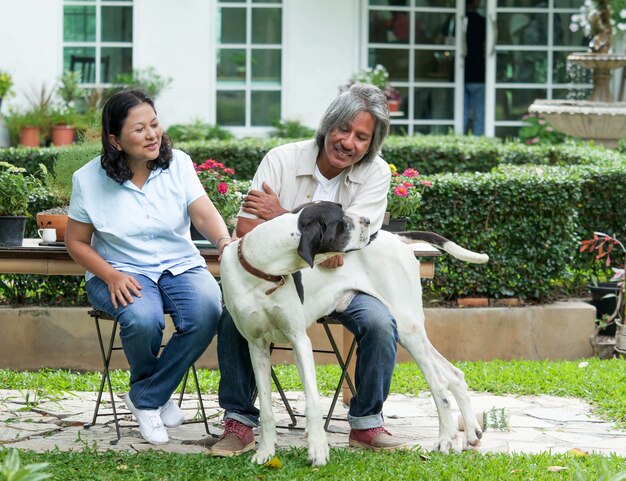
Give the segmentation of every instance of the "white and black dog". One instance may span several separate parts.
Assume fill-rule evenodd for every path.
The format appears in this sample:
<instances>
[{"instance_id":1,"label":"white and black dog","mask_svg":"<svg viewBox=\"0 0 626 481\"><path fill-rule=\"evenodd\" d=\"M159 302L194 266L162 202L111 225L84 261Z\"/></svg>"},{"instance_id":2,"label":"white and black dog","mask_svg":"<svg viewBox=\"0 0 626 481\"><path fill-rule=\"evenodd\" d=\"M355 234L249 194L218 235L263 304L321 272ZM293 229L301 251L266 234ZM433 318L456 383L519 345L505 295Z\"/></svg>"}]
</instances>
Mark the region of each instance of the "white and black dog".
<instances>
[{"instance_id":1,"label":"white and black dog","mask_svg":"<svg viewBox=\"0 0 626 481\"><path fill-rule=\"evenodd\" d=\"M456 398L465 426L464 448L477 445L482 434L472 409L463 373L447 361L430 343L425 332L418 259L406 242L424 240L463 260L478 263L487 262L488 256L468 251L440 236L422 232L407 233L403 238L382 230L370 239L369 219L345 213L337 203L320 202L306 205L255 227L251 232L225 249L221 263L221 274L224 299L237 327L248 342L259 395L261 439L253 461L263 463L271 459L275 452L275 422L271 405L270 342L287 342L292 344L306 399L306 426L308 433L308 461L315 465L324 465L330 456L317 389L312 346L306 330L316 320L335 311L343 311L357 292L364 292L377 298L387 306L397 322L399 342L415 359L423 373L432 393L439 414L439 437L435 445L435 450L446 451L460 448L457 427L452 415L448 389ZM343 267L336 269L321 269L313 266L338 253L346 253Z\"/></svg>"}]
</instances>

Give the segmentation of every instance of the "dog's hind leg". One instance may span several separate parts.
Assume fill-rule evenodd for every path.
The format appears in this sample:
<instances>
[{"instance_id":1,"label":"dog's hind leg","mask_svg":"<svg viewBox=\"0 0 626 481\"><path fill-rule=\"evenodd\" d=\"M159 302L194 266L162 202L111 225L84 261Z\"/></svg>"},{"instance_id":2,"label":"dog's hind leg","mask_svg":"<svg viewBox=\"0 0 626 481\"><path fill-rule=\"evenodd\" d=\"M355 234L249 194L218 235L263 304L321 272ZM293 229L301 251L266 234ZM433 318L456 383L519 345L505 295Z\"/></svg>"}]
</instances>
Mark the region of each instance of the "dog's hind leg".
<instances>
[{"instance_id":1,"label":"dog's hind leg","mask_svg":"<svg viewBox=\"0 0 626 481\"><path fill-rule=\"evenodd\" d=\"M256 452L251 461L262 464L272 459L275 453L276 430L275 419L272 411L271 394L271 371L270 350L269 346L262 342L252 342L248 339L249 350L257 387L260 411L260 441Z\"/></svg>"},{"instance_id":2,"label":"dog's hind leg","mask_svg":"<svg viewBox=\"0 0 626 481\"><path fill-rule=\"evenodd\" d=\"M458 451L460 447L460 442L458 439L458 432L452 414L448 389L448 378L439 368L438 362L434 358L430 349L430 344L426 337L425 331L420 335L404 335L400 334L399 342L413 357L421 370L430 389L438 412L439 424L439 437L433 450L445 452L452 450Z\"/></svg>"},{"instance_id":3,"label":"dog's hind leg","mask_svg":"<svg viewBox=\"0 0 626 481\"><path fill-rule=\"evenodd\" d=\"M308 462L313 465L324 465L328 462L329 456L329 448L326 433L323 428L322 413L316 379L316 374L311 342L305 331L302 331L292 342L297 366L304 389L305 395L305 410L307 430L308 454Z\"/></svg>"},{"instance_id":4,"label":"dog's hind leg","mask_svg":"<svg viewBox=\"0 0 626 481\"><path fill-rule=\"evenodd\" d=\"M453 365L430 344L430 349L435 362L439 365L439 369L447 379L449 388L456 400L465 425L465 430L464 449L468 449L472 446L477 446L483 433L482 428L478 423L474 414L468 392L468 388L465 380L464 373Z\"/></svg>"}]
</instances>

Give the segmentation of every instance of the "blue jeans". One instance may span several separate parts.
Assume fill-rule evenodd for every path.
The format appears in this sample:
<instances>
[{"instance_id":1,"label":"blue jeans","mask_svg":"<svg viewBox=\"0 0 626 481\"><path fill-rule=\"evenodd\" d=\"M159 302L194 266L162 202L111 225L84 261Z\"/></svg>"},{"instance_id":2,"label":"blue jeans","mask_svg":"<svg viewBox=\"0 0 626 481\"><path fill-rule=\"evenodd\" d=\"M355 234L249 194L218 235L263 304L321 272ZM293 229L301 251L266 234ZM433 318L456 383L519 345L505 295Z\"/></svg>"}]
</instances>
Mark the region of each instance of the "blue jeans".
<instances>
[{"instance_id":1,"label":"blue jeans","mask_svg":"<svg viewBox=\"0 0 626 481\"><path fill-rule=\"evenodd\" d=\"M175 276L166 270L156 283L144 276L133 274L142 287L141 297L135 297L133 302L124 307L120 305L115 309L111 303L109 290L105 282L95 276L86 283L88 297L93 307L114 316L119 322L122 345L130 366L130 399L138 409L157 409L167 402L191 365L200 357L216 334L218 320L221 313L221 294L218 284L205 267L197 267ZM170 314L176 330L159 355L165 323L164 312Z\"/></svg>"},{"instance_id":2,"label":"blue jeans","mask_svg":"<svg viewBox=\"0 0 626 481\"><path fill-rule=\"evenodd\" d=\"M469 113L471 110L472 114L472 133L477 136L484 135L485 96L485 83L466 83L464 89L464 132L467 133Z\"/></svg>"},{"instance_id":3,"label":"blue jeans","mask_svg":"<svg viewBox=\"0 0 626 481\"><path fill-rule=\"evenodd\" d=\"M352 397L348 415L350 426L354 429L366 429L383 425L382 406L388 395L396 358L398 337L396 323L389 311L379 300L364 293L358 293L345 311L341 313L334 312L330 315L343 324L357 339L355 379L356 394ZM255 382L246 340L237 330L229 313L225 308L218 326L218 357L221 375L219 390L219 404L225 411L225 418L235 419L249 426L257 426L259 412L252 402Z\"/></svg>"}]
</instances>

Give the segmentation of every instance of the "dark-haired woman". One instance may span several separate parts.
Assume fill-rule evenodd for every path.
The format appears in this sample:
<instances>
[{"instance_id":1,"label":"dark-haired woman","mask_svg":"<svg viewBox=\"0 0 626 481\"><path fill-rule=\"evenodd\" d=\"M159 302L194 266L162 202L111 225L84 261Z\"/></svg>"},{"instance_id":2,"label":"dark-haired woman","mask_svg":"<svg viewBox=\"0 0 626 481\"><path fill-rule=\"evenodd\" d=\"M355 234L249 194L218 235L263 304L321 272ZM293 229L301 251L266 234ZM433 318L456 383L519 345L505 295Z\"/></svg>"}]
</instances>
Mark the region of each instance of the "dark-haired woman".
<instances>
[{"instance_id":1,"label":"dark-haired woman","mask_svg":"<svg viewBox=\"0 0 626 481\"><path fill-rule=\"evenodd\" d=\"M124 401L138 421L142 437L153 444L168 443L167 427L176 427L184 421L183 413L170 397L191 364L199 358L215 335L221 310L221 294L217 283L208 271L204 260L192 242L189 232L190 222L221 251L231 240L225 223L207 196L197 177L190 156L173 148L158 121L153 102L140 90L127 90L113 95L104 106L102 114L102 153L74 174L66 238L67 248L73 259L87 270L86 287L90 302L95 308L111 314L119 321L122 344L130 366L130 390ZM176 331L159 356L164 326L164 312L171 315Z\"/></svg>"}]
</instances>

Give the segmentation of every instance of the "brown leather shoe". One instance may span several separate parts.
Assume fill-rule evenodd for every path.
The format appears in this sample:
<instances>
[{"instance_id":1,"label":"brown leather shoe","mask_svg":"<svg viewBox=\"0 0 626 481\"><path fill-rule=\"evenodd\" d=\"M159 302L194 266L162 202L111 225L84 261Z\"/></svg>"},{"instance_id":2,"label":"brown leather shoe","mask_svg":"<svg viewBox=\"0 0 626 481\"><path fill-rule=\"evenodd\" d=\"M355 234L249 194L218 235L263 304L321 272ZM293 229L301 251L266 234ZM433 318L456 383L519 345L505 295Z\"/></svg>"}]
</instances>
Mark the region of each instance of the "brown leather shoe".
<instances>
[{"instance_id":1,"label":"brown leather shoe","mask_svg":"<svg viewBox=\"0 0 626 481\"><path fill-rule=\"evenodd\" d=\"M404 449L408 449L411 447L404 441L396 438L383 427L382 426L373 428L360 430L352 429L349 436L349 446L359 448L376 451L390 451Z\"/></svg>"},{"instance_id":2,"label":"brown leather shoe","mask_svg":"<svg viewBox=\"0 0 626 481\"><path fill-rule=\"evenodd\" d=\"M218 457L229 457L241 454L255 448L255 438L252 428L240 422L233 419L226 419L224 422L225 428L223 433L215 444L212 446L210 451L211 455Z\"/></svg>"}]
</instances>

